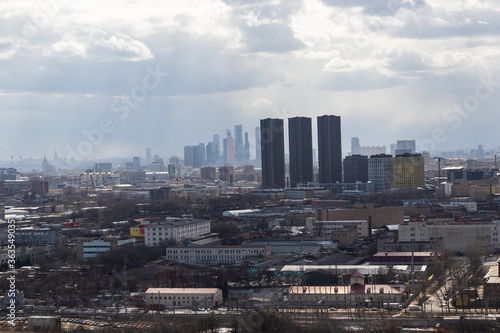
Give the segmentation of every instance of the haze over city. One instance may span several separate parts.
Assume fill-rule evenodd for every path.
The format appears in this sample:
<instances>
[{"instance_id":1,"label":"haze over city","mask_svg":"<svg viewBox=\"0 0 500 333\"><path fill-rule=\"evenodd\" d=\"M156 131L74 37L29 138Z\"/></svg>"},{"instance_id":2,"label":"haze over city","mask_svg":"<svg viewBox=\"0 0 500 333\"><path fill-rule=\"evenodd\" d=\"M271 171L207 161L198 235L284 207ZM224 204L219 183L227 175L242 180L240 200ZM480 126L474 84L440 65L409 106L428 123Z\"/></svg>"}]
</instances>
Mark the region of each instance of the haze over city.
<instances>
[{"instance_id":1,"label":"haze over city","mask_svg":"<svg viewBox=\"0 0 500 333\"><path fill-rule=\"evenodd\" d=\"M44 151L50 158L55 149L63 159L96 129L101 131L86 158L142 155L146 146L162 156L182 155L183 146L209 142L214 134L223 135L236 124L241 124L253 143L254 129L262 118L286 118L304 115L313 119L313 145L317 144L315 117L326 114L342 116L343 154L350 151L350 137L359 137L362 145L388 145L399 139L415 139L421 150L437 151L476 147L480 143L490 150L499 145L490 141L500 119L496 107L499 101L500 73L498 67L500 14L494 1L349 1L320 1L206 1L128 2L108 1L64 2L2 1L0 15L3 33L0 37L0 110L4 123L0 147L0 161L10 161L11 156L42 158Z\"/></svg>"}]
</instances>

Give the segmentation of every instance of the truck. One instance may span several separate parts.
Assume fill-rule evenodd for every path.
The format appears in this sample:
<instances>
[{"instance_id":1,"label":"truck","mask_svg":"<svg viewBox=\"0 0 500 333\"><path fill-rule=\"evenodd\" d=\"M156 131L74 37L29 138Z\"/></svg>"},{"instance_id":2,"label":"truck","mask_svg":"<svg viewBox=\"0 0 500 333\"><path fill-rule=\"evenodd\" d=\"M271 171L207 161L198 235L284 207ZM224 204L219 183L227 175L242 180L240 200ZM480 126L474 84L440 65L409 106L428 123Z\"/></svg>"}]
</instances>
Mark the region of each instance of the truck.
<instances>
[{"instance_id":1,"label":"truck","mask_svg":"<svg viewBox=\"0 0 500 333\"><path fill-rule=\"evenodd\" d=\"M417 305L409 305L408 309L411 311L421 311L421 308Z\"/></svg>"},{"instance_id":2,"label":"truck","mask_svg":"<svg viewBox=\"0 0 500 333\"><path fill-rule=\"evenodd\" d=\"M383 308L389 310L402 310L402 305L399 303L383 303Z\"/></svg>"}]
</instances>

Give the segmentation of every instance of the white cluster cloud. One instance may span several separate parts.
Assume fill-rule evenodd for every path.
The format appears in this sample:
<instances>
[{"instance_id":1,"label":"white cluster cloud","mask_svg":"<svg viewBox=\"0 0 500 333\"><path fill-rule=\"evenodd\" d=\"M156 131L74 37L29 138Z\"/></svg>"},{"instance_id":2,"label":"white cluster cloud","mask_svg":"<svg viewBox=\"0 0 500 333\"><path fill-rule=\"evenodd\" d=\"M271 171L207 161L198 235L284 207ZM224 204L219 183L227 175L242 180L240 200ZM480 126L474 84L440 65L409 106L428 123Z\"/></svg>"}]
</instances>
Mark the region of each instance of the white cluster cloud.
<instances>
[{"instance_id":1,"label":"white cluster cloud","mask_svg":"<svg viewBox=\"0 0 500 333\"><path fill-rule=\"evenodd\" d=\"M89 58L98 61L108 62L115 61L136 61L149 60L153 58L152 52L145 44L126 35L110 31L106 32L95 30L90 33L87 39L80 42L73 40L68 40L58 41L43 51L43 55L47 57L55 57L67 61Z\"/></svg>"}]
</instances>

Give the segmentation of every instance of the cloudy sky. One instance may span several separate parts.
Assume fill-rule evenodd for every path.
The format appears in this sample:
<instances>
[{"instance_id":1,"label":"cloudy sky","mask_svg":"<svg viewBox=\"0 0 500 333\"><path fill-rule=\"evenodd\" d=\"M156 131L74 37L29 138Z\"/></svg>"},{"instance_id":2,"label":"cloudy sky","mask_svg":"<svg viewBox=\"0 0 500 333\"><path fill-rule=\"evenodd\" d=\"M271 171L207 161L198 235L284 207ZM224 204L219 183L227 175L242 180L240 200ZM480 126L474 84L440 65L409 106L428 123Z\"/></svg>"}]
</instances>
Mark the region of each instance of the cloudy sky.
<instances>
[{"instance_id":1,"label":"cloudy sky","mask_svg":"<svg viewBox=\"0 0 500 333\"><path fill-rule=\"evenodd\" d=\"M316 116L330 114L342 116L344 155L349 151L351 137L358 136L362 145L388 145L399 139L416 139L420 149L436 151L484 145L486 149L497 148L500 93L500 13L497 1L465 0L460 1L438 0L281 0L229 0L137 1L1 0L0 5L0 107L2 130L0 141L0 160L10 160L11 155L41 157L45 151L51 157L55 148L61 157L92 158L143 155L146 146L162 157L183 154L183 146L209 142L213 135L241 123L252 139L260 118L311 116L316 127Z\"/></svg>"}]
</instances>

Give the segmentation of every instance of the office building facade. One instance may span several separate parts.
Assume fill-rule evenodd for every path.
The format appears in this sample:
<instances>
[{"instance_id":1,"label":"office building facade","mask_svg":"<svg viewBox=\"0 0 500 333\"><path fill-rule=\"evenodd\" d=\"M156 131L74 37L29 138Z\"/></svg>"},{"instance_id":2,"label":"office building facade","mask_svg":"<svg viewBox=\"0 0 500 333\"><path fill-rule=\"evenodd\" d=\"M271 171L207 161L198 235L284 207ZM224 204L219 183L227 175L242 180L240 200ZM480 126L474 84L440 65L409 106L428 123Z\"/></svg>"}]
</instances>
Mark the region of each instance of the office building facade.
<instances>
[{"instance_id":1,"label":"office building facade","mask_svg":"<svg viewBox=\"0 0 500 333\"><path fill-rule=\"evenodd\" d=\"M368 180L368 156L360 155L353 155L351 156L347 156L344 160L343 166L344 172L344 183L352 183L361 182L366 183Z\"/></svg>"},{"instance_id":2,"label":"office building facade","mask_svg":"<svg viewBox=\"0 0 500 333\"><path fill-rule=\"evenodd\" d=\"M389 190L393 187L393 158L391 155L382 154L378 155L373 155L369 157L368 164L368 180L374 183L375 191L379 192Z\"/></svg>"},{"instance_id":3,"label":"office building facade","mask_svg":"<svg viewBox=\"0 0 500 333\"><path fill-rule=\"evenodd\" d=\"M424 157L420 154L404 154L402 155L398 155L394 158L393 169L393 176L394 188L406 188L423 187L425 184Z\"/></svg>"}]
</instances>

